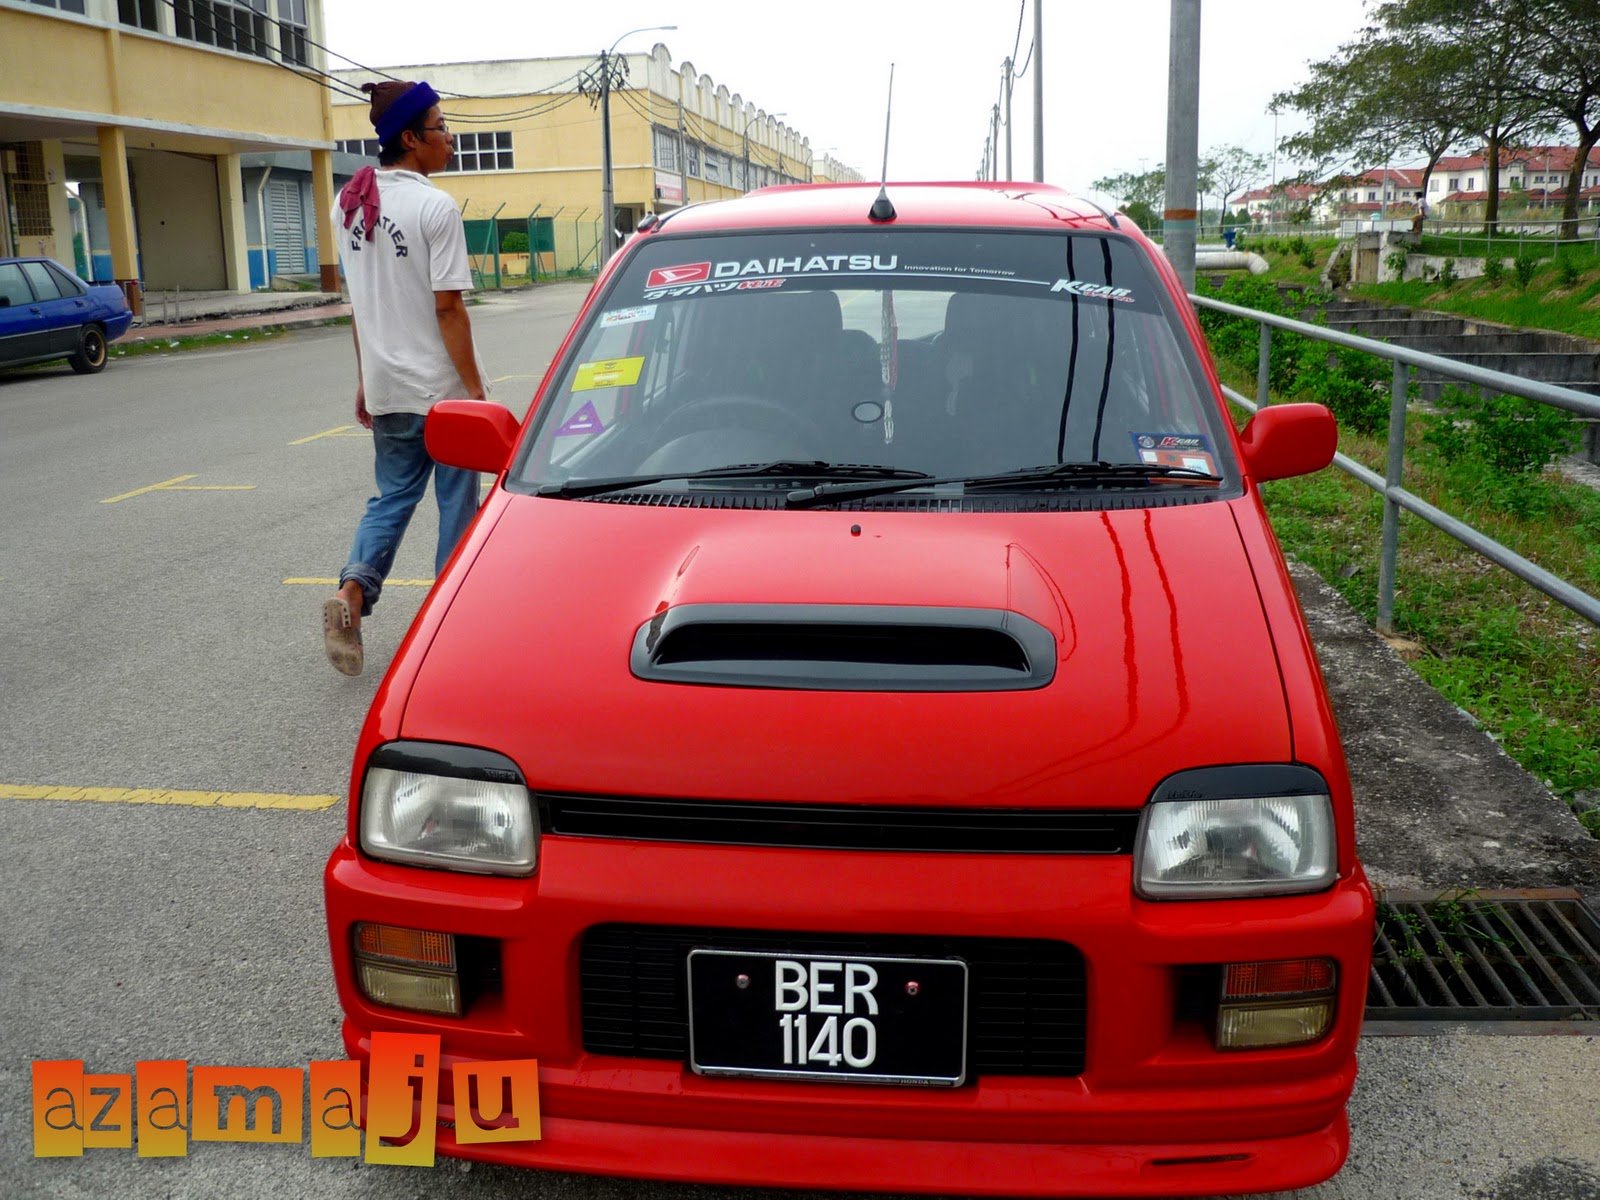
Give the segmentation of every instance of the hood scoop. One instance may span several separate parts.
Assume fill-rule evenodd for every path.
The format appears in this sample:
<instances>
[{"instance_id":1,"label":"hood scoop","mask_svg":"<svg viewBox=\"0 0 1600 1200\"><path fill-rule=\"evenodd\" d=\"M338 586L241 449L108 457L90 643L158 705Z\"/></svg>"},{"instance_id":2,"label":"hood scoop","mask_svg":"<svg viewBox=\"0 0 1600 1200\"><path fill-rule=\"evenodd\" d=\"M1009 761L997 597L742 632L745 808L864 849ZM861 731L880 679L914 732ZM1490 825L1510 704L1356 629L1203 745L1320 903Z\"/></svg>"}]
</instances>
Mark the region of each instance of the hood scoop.
<instances>
[{"instance_id":1,"label":"hood scoop","mask_svg":"<svg viewBox=\"0 0 1600 1200\"><path fill-rule=\"evenodd\" d=\"M636 631L629 663L634 676L647 681L769 689L916 692L1008 691L1043 688L1054 678L1057 655L1056 638L1040 624L1011 610L985 608L861 605L682 604L665 609Z\"/></svg>"}]
</instances>

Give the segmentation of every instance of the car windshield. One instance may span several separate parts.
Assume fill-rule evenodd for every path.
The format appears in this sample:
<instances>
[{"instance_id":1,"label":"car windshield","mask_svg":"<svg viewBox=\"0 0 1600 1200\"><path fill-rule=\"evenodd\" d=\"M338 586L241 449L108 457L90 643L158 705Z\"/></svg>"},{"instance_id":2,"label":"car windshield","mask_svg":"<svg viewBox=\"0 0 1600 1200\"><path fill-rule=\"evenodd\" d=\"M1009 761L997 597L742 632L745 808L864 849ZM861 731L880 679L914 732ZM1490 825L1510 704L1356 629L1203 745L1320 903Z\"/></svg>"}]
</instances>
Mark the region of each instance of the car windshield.
<instances>
[{"instance_id":1,"label":"car windshield","mask_svg":"<svg viewBox=\"0 0 1600 1200\"><path fill-rule=\"evenodd\" d=\"M850 467L868 466L949 479L1075 462L1155 465L1227 477L1227 441L1217 435L1215 406L1163 285L1138 245L1121 236L912 229L647 238L632 255L587 325L538 413L536 431L512 476L530 489L577 494L584 481L671 490L781 488L790 480L872 478ZM753 464L770 469L731 479L718 469ZM1088 476L1056 474L1052 486L1087 486ZM1121 486L1159 487L1133 473ZM685 479L696 472L720 472L717 479Z\"/></svg>"}]
</instances>

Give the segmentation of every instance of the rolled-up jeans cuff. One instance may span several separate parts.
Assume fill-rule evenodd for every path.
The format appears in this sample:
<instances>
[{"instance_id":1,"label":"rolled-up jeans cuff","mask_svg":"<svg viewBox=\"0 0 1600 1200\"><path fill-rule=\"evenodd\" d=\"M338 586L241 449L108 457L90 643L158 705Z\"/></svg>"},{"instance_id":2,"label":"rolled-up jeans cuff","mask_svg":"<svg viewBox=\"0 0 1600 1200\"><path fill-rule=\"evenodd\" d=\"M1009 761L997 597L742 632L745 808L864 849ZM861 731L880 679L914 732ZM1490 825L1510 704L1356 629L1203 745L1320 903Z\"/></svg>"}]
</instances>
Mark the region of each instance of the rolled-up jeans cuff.
<instances>
[{"instance_id":1,"label":"rolled-up jeans cuff","mask_svg":"<svg viewBox=\"0 0 1600 1200\"><path fill-rule=\"evenodd\" d=\"M383 577L369 565L364 563L353 563L345 567L339 577L340 586L351 580L358 581L362 591L362 600L361 613L363 617L370 615L381 594L383 581Z\"/></svg>"}]
</instances>

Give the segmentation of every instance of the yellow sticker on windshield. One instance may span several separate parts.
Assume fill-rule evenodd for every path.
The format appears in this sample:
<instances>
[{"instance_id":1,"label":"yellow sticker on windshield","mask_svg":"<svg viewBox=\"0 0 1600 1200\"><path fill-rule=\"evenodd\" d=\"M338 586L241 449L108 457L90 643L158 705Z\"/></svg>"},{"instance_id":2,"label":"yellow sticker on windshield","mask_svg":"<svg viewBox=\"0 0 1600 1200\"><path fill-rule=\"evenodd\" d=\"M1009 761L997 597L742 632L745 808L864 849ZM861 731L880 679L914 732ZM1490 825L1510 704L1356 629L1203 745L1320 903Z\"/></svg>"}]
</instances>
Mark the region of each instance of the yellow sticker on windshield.
<instances>
[{"instance_id":1,"label":"yellow sticker on windshield","mask_svg":"<svg viewBox=\"0 0 1600 1200\"><path fill-rule=\"evenodd\" d=\"M583 363L578 366L572 390L577 391L629 386L637 383L645 360L643 356Z\"/></svg>"}]
</instances>

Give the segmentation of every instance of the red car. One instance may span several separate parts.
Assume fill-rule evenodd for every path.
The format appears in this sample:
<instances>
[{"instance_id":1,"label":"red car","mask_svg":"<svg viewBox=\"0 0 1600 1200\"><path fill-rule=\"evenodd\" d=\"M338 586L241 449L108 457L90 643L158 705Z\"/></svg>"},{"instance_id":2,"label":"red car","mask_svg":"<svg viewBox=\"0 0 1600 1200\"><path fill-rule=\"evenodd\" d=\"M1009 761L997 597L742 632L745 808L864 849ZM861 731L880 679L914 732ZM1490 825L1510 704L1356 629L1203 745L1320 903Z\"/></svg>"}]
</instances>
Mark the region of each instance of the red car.
<instances>
[{"instance_id":1,"label":"red car","mask_svg":"<svg viewBox=\"0 0 1600 1200\"><path fill-rule=\"evenodd\" d=\"M776 188L671 213L631 239L600 277L521 426L497 406L447 400L430 413L426 436L436 458L502 475L399 652L366 721L354 759L348 831L325 871L327 913L348 1051L367 1057L374 1031L440 1034L438 1148L445 1154L581 1172L734 1184L1017 1195L1194 1195L1310 1186L1342 1166L1374 911L1356 851L1347 767L1311 643L1260 499L1260 482L1324 468L1334 451L1334 420L1318 405L1277 405L1235 432L1192 309L1165 258L1129 223L1048 186L968 184ZM537 1058L543 1139L464 1146L455 1139L454 1063Z\"/></svg>"}]
</instances>

